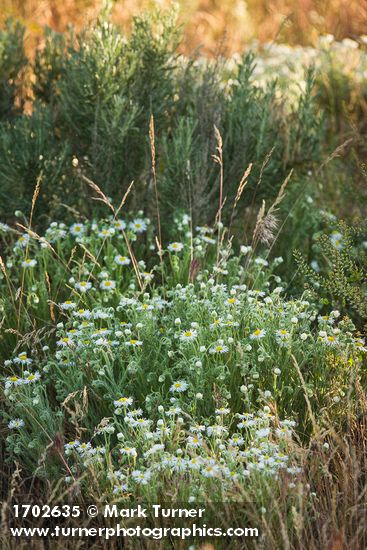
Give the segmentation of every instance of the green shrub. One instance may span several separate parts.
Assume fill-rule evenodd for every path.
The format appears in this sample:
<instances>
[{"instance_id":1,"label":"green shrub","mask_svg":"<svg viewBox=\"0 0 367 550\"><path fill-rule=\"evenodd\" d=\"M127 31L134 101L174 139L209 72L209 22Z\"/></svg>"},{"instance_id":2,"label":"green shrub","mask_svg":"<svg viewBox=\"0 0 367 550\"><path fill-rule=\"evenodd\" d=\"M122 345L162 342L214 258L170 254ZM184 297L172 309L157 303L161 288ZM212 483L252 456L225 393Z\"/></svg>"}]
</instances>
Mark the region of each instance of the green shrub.
<instances>
[{"instance_id":1,"label":"green shrub","mask_svg":"<svg viewBox=\"0 0 367 550\"><path fill-rule=\"evenodd\" d=\"M159 199L163 215L163 227L168 231L171 223L172 201L179 210L191 208L194 224L213 219L218 209L219 195L219 173L212 157L216 148L214 125L218 127L223 139L224 187L223 192L226 199L223 216L228 218L241 176L250 161L253 165L246 191L239 204L238 217L242 216L245 208L256 206L263 197L274 197L291 167L295 168L299 178L303 177L306 169L319 160L322 136L322 119L316 112L312 92L313 75L309 74L306 89L295 106L288 107L275 82L265 89L257 86L253 78L254 55L247 55L231 69L221 60L203 63L178 57L176 53L179 35L174 14L157 13L135 18L131 34L127 39L103 16L96 25L75 36L71 33L64 36L46 30L46 46L37 53L34 65L35 80L33 86L36 101L32 115L19 115L13 124L1 126L0 175L4 172L3 195L9 195L10 186L18 191L20 205L24 196L28 198L42 169L45 183L42 198L38 205L39 214L53 216L61 202L83 210L83 186L75 186L73 197L65 189L65 183L74 185L76 174L70 175L71 159L77 157L81 172L95 182L107 196L118 202L131 182L135 181L134 191L129 200L149 214L155 209L151 181L151 147L149 141L149 119L154 116L155 142ZM61 158L46 168L37 160L41 155L45 159ZM37 148L30 136L37 135ZM14 210L6 205L4 214ZM31 168L25 180L25 174L30 164Z\"/></svg>"},{"instance_id":2,"label":"green shrub","mask_svg":"<svg viewBox=\"0 0 367 550\"><path fill-rule=\"evenodd\" d=\"M9 118L21 109L22 105L22 99L19 94L21 86L21 72L27 62L24 50L24 29L22 25L11 20L7 20L4 28L0 33L0 121ZM16 104L16 98L18 94L18 104Z\"/></svg>"},{"instance_id":3,"label":"green shrub","mask_svg":"<svg viewBox=\"0 0 367 550\"><path fill-rule=\"evenodd\" d=\"M54 132L53 114L50 109L35 104L32 116L20 116L10 121L2 122L0 126L0 144L1 174L2 182L0 188L1 203L0 212L2 219L13 219L15 210L20 210L28 215L31 208L32 197L38 180L41 184L41 192L37 206L38 220L38 226L42 225L42 218L47 217L49 212L57 213L62 201L68 201L77 205L78 200L72 185L67 187L68 181L65 172L66 162L70 145L57 139Z\"/></svg>"},{"instance_id":4,"label":"green shrub","mask_svg":"<svg viewBox=\"0 0 367 550\"><path fill-rule=\"evenodd\" d=\"M314 291L319 300L327 306L331 303L354 318L362 329L367 316L367 259L366 248L367 244L365 224L361 222L352 228L343 222L331 223L329 218L326 230L316 233L313 237L313 261L310 266L298 250L294 253L300 269L309 285Z\"/></svg>"}]
</instances>

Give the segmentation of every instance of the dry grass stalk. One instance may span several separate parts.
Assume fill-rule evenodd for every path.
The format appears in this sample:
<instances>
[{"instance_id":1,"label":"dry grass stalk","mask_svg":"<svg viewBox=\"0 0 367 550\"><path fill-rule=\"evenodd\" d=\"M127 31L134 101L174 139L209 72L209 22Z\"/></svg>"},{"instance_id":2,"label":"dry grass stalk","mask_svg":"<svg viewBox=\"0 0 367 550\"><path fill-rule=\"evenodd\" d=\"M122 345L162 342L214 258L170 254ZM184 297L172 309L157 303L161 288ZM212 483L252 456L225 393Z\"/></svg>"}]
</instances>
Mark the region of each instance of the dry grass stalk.
<instances>
[{"instance_id":1,"label":"dry grass stalk","mask_svg":"<svg viewBox=\"0 0 367 550\"><path fill-rule=\"evenodd\" d=\"M54 311L54 304L51 299L48 301L50 312L50 316L52 321L55 322L56 320L55 314ZM45 278L48 289L49 296L51 297L51 284L49 276L46 270L45 273Z\"/></svg>"},{"instance_id":2,"label":"dry grass stalk","mask_svg":"<svg viewBox=\"0 0 367 550\"><path fill-rule=\"evenodd\" d=\"M33 217L35 206L40 192L42 177L42 172L38 177L32 198L31 207L30 217L29 224L29 228L31 228Z\"/></svg>"},{"instance_id":3,"label":"dry grass stalk","mask_svg":"<svg viewBox=\"0 0 367 550\"><path fill-rule=\"evenodd\" d=\"M90 250L86 248L84 244L80 243L77 244L83 249L83 250L88 258L92 260L92 262L96 265L101 269L103 269L102 268L96 257L94 256L92 252L88 251Z\"/></svg>"},{"instance_id":4,"label":"dry grass stalk","mask_svg":"<svg viewBox=\"0 0 367 550\"><path fill-rule=\"evenodd\" d=\"M263 175L266 168L269 162L274 151L275 147L272 147L272 148L266 156L261 166L259 177L255 187L254 188L252 196L251 203L249 207L250 211L252 211L254 207L257 191L262 181ZM249 229L249 223L247 223L244 232L242 240L245 242L247 238L245 238L248 233Z\"/></svg>"},{"instance_id":5,"label":"dry grass stalk","mask_svg":"<svg viewBox=\"0 0 367 550\"><path fill-rule=\"evenodd\" d=\"M258 241L258 237L260 233L261 227L262 227L265 214L265 210L266 204L264 200L263 200L260 208L258 212L252 240L252 247L254 250L254 246Z\"/></svg>"},{"instance_id":6,"label":"dry grass stalk","mask_svg":"<svg viewBox=\"0 0 367 550\"><path fill-rule=\"evenodd\" d=\"M133 186L133 180L130 184L121 201L117 211L98 185L84 175L80 173L80 177L100 196L93 200L98 200L107 205L113 213L113 219L116 220L117 216L126 202L128 196ZM138 266L138 264L125 231L122 231L128 249L130 258L132 262L137 280L140 287L142 290L143 286ZM99 266L98 259L103 249L107 237L104 237L99 251L96 257L91 254L85 247L83 247L84 251L93 259L94 265L89 274L88 281L91 277L95 265ZM155 167L155 160L154 165Z\"/></svg>"},{"instance_id":7,"label":"dry grass stalk","mask_svg":"<svg viewBox=\"0 0 367 550\"><path fill-rule=\"evenodd\" d=\"M249 175L250 175L252 168L253 164L251 162L248 167L245 171L242 177L238 187L235 199L234 205L234 209L235 209L243 193L244 189L247 184Z\"/></svg>"},{"instance_id":8,"label":"dry grass stalk","mask_svg":"<svg viewBox=\"0 0 367 550\"><path fill-rule=\"evenodd\" d=\"M218 211L216 215L216 222L218 226L218 235L217 258L217 266L219 262L219 257L221 245L221 228L222 210L224 205L223 196L224 173L223 156L223 143L221 135L215 124L214 126L214 130L216 141L216 148L217 154L213 154L212 157L215 163L219 164L220 168L219 196L219 206Z\"/></svg>"},{"instance_id":9,"label":"dry grass stalk","mask_svg":"<svg viewBox=\"0 0 367 550\"><path fill-rule=\"evenodd\" d=\"M122 199L116 211L116 216L118 215L120 211L123 207L132 188L134 183L134 181L132 181L129 186Z\"/></svg>"},{"instance_id":10,"label":"dry grass stalk","mask_svg":"<svg viewBox=\"0 0 367 550\"><path fill-rule=\"evenodd\" d=\"M228 234L230 238L233 221L235 215L235 211L238 203L248 182L248 178L251 172L253 164L251 162L243 174L243 175L238 186L233 206L229 225L228 230Z\"/></svg>"},{"instance_id":11,"label":"dry grass stalk","mask_svg":"<svg viewBox=\"0 0 367 550\"><path fill-rule=\"evenodd\" d=\"M132 262L134 270L140 289L142 290L144 285L143 284L140 273L139 266L133 251L126 233L124 230L122 230L123 236L128 249L130 258Z\"/></svg>"},{"instance_id":12,"label":"dry grass stalk","mask_svg":"<svg viewBox=\"0 0 367 550\"><path fill-rule=\"evenodd\" d=\"M296 359L293 354L291 354L292 360L295 368L299 377L304 394L304 397L306 402L309 415L313 428L314 434L318 434L320 431L320 429L316 421L315 417L313 413L311 404L308 395L307 387L303 376L299 366Z\"/></svg>"},{"instance_id":13,"label":"dry grass stalk","mask_svg":"<svg viewBox=\"0 0 367 550\"><path fill-rule=\"evenodd\" d=\"M252 240L252 248L255 249L259 241L269 246L274 239L278 224L278 221L275 215L279 205L285 196L285 191L294 170L291 170L281 186L277 196L265 215L265 203L264 199L258 213Z\"/></svg>"},{"instance_id":14,"label":"dry grass stalk","mask_svg":"<svg viewBox=\"0 0 367 550\"><path fill-rule=\"evenodd\" d=\"M348 146L354 141L354 138L349 138L344 142L337 147L336 148L325 160L320 166L317 171L317 175L321 172L323 168L333 160L343 154Z\"/></svg>"},{"instance_id":15,"label":"dry grass stalk","mask_svg":"<svg viewBox=\"0 0 367 550\"><path fill-rule=\"evenodd\" d=\"M161 225L159 205L159 199L157 183L156 170L156 158L155 139L155 135L154 118L152 114L150 118L149 129L149 137L150 141L151 151L152 172L155 195L156 207L157 218L158 232L158 237L156 240L160 261L162 275L163 285L164 287L164 269L162 249L162 242Z\"/></svg>"},{"instance_id":16,"label":"dry grass stalk","mask_svg":"<svg viewBox=\"0 0 367 550\"><path fill-rule=\"evenodd\" d=\"M31 204L31 208L29 220L29 226L28 231L31 231L31 227L36 203L40 192L41 183L42 179L42 172L37 179L36 185L33 194ZM23 296L25 276L25 272L23 269L20 291L18 296L19 304L17 316L18 322L18 331L20 327L21 317L20 313L23 305ZM25 251L25 259L28 259L29 243L27 243Z\"/></svg>"},{"instance_id":17,"label":"dry grass stalk","mask_svg":"<svg viewBox=\"0 0 367 550\"><path fill-rule=\"evenodd\" d=\"M267 215L272 215L276 210L278 205L280 204L284 197L286 188L290 180L293 173L293 169L291 169L291 170L281 186L277 196L274 202L271 206L269 210Z\"/></svg>"},{"instance_id":18,"label":"dry grass stalk","mask_svg":"<svg viewBox=\"0 0 367 550\"><path fill-rule=\"evenodd\" d=\"M88 184L90 188L94 190L99 196L97 197L92 197L93 200L102 202L102 203L106 204L113 214L115 214L115 210L112 204L97 184L83 174L80 173L80 177Z\"/></svg>"},{"instance_id":19,"label":"dry grass stalk","mask_svg":"<svg viewBox=\"0 0 367 550\"><path fill-rule=\"evenodd\" d=\"M162 245L161 224L159 206L159 200L157 183L156 170L156 160L155 137L155 133L154 118L153 113L150 118L149 129L149 136L151 151L152 174L155 194L156 208L157 217L158 233L160 245L161 247Z\"/></svg>"}]
</instances>

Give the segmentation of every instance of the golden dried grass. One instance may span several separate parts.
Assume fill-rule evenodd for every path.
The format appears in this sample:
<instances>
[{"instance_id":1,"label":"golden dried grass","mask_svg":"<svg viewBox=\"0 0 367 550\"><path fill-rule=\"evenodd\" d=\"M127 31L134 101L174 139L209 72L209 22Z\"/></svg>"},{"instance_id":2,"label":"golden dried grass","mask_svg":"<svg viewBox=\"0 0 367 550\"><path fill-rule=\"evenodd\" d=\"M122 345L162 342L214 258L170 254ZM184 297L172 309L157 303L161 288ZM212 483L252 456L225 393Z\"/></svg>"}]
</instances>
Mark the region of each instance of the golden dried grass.
<instances>
[{"instance_id":1,"label":"golden dried grass","mask_svg":"<svg viewBox=\"0 0 367 550\"><path fill-rule=\"evenodd\" d=\"M367 24L367 0L274 0L227 0L223 3L216 0L179 0L180 18L185 30L182 51L187 53L200 46L205 54L211 55L221 51L229 55L242 50L245 44L256 37L261 43L278 38L292 44L312 44L321 33L332 33L339 39L349 37L353 38L366 32ZM44 25L63 32L71 23L79 30L88 21L94 20L102 6L102 0L0 0L0 24L9 16L17 17L26 25L28 40L28 53L33 54L36 45L42 44ZM167 8L172 4L171 0L115 0L113 12L113 21L128 31L133 16L153 7Z\"/></svg>"}]
</instances>

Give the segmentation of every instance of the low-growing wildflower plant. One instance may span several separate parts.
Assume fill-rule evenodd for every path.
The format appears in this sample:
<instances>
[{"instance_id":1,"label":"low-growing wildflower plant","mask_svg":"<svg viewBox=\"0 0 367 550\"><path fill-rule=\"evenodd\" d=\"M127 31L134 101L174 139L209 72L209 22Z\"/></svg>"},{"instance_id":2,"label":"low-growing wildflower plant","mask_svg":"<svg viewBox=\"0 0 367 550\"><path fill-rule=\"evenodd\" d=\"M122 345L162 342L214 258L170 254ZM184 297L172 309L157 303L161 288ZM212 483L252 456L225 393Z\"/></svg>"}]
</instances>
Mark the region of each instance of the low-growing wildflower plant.
<instances>
[{"instance_id":1,"label":"low-growing wildflower plant","mask_svg":"<svg viewBox=\"0 0 367 550\"><path fill-rule=\"evenodd\" d=\"M176 239L161 251L154 248L153 225L139 213L135 219L111 219L71 224L52 224L43 237L16 234L15 243L11 244L12 229L6 231L12 249L5 264L6 277L23 278L23 305L50 330L29 346L23 341L5 358L3 386L6 403L6 419L9 430L8 446L29 469L41 473L40 458L45 472L51 463L55 476L76 479L81 471L99 483L99 491L118 495L141 494L150 499L174 479L181 497L202 497L210 487L221 494L220 498L237 498L244 486L291 476L294 484L300 471L296 442L312 430L309 406L317 411L332 407L336 414L344 405L351 373L366 350L365 342L350 320L334 310L327 313L306 293L297 298L287 297L282 280L274 273L279 261L255 255L250 246L242 245L237 255L230 244L217 255L216 231L198 227L192 235L187 215L179 221ZM64 440L57 467L48 450L61 433ZM17 327L9 299L8 328ZM32 269L18 270L28 258L32 260ZM29 327L24 313L25 325L19 328L25 332ZM193 262L200 266L193 277ZM5 274L0 282L5 289Z\"/></svg>"}]
</instances>

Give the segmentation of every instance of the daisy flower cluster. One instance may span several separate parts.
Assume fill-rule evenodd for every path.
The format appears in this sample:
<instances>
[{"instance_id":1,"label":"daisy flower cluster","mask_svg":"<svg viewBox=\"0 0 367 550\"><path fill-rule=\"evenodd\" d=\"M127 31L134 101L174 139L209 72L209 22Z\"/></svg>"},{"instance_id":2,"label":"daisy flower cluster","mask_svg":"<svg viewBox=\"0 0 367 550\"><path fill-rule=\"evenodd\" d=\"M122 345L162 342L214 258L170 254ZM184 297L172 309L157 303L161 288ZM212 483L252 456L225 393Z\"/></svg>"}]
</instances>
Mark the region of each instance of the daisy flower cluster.
<instances>
[{"instance_id":1,"label":"daisy flower cluster","mask_svg":"<svg viewBox=\"0 0 367 550\"><path fill-rule=\"evenodd\" d=\"M27 302L34 317L46 319L47 331L32 348L26 339L4 361L3 387L6 399L9 449L37 467L51 440L62 433L67 437L63 450L74 478L82 468L99 480L101 489L118 494L134 494L143 487L161 487L177 478L184 494L189 479L194 479L198 492L207 490L208 479L229 497L252 480L298 476L299 466L293 435L299 424L307 430L308 414L299 372L307 385L309 405L318 410L328 406L340 411L346 398L350 374L345 365L358 362L366 351L365 340L350 320L336 310L325 311L307 291L297 297L287 296L285 285L275 271L282 258L270 259L266 251L256 256L250 245L242 244L237 252L230 242L218 250L216 229L203 226L191 227L188 215L176 217L177 230L166 244L158 249L150 220L141 213L130 219L107 219L51 225L43 237L18 236L6 266L15 277L22 277ZM34 259L33 269L18 270L26 258ZM77 431L69 418L80 418L81 429ZM39 429L38 419L48 424L46 433ZM53 258L56 250L63 263L59 266Z\"/></svg>"},{"instance_id":2,"label":"daisy flower cluster","mask_svg":"<svg viewBox=\"0 0 367 550\"><path fill-rule=\"evenodd\" d=\"M221 407L216 410L212 422L208 419L198 423L185 414L183 402L180 406L174 405L166 409L159 405L159 419L153 422L143 416L143 409L133 409L133 398L121 397L113 402L116 417L108 426L107 446L102 447L93 441L106 432L106 427L101 430L96 429L94 440L85 442L74 440L65 444L65 454L69 459L71 471L76 472L80 466L88 471L92 469L102 485L108 484L112 493L126 498L131 492L144 491L144 487L159 486L162 480L169 478L183 495L189 486L194 498L202 498L211 484L214 491L218 483L229 494L243 483L249 484L252 478L276 479L285 475L295 481L301 472L292 455L292 438L295 422L289 420L281 421L271 414L268 406L255 413L232 414L229 408Z\"/></svg>"},{"instance_id":3,"label":"daisy flower cluster","mask_svg":"<svg viewBox=\"0 0 367 550\"><path fill-rule=\"evenodd\" d=\"M317 41L313 47L294 46L275 42L260 44L255 40L249 47L251 51L256 52L256 65L253 72L252 78L259 86L266 87L272 79L276 77L279 84L284 90L289 102L296 101L306 84L305 79L305 68L312 67L327 74L331 70L337 70L345 77L360 85L365 81L367 70L367 36L361 36L358 41L349 38L339 41L331 34L327 34L318 37ZM235 67L239 57L235 55L229 62L229 67ZM236 79L231 79L229 85L236 86Z\"/></svg>"}]
</instances>

